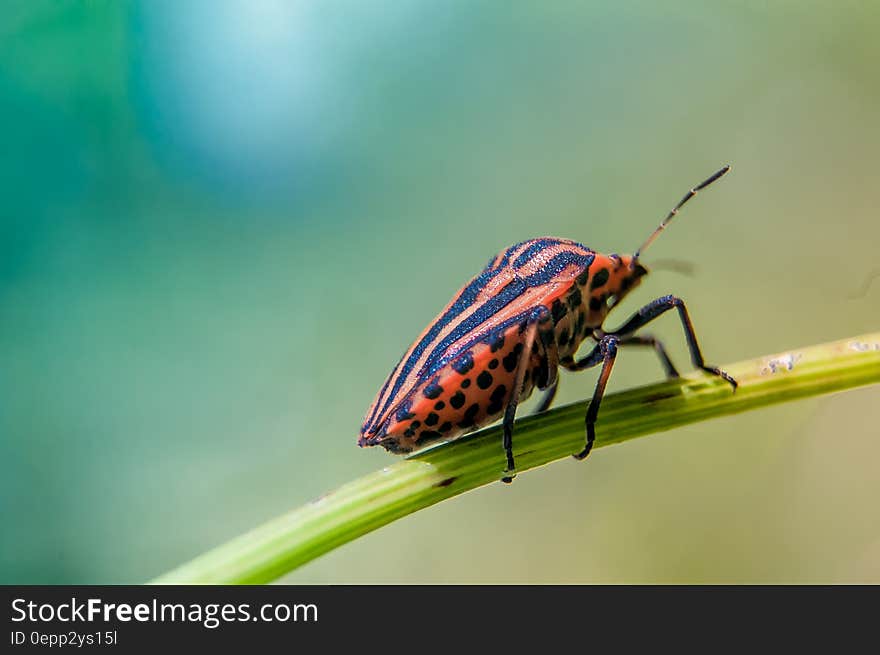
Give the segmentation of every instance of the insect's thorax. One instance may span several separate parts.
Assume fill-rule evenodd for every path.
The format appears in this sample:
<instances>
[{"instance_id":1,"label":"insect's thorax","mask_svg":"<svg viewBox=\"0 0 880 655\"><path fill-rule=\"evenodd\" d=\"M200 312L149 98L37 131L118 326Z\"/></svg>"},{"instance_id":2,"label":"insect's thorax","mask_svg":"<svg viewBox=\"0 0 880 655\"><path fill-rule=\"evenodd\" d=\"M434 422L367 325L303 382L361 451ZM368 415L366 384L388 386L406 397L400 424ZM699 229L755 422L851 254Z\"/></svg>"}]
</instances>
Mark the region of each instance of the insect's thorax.
<instances>
[{"instance_id":1,"label":"insect's thorax","mask_svg":"<svg viewBox=\"0 0 880 655\"><path fill-rule=\"evenodd\" d=\"M638 263L633 266L631 256L605 255L597 253L586 274L573 280L572 285L558 301L551 304L551 310L554 314L555 328L554 328L559 359L574 355L580 346L581 342L592 334L594 330L601 328L610 310L620 302L636 286L648 271Z\"/></svg>"}]
</instances>

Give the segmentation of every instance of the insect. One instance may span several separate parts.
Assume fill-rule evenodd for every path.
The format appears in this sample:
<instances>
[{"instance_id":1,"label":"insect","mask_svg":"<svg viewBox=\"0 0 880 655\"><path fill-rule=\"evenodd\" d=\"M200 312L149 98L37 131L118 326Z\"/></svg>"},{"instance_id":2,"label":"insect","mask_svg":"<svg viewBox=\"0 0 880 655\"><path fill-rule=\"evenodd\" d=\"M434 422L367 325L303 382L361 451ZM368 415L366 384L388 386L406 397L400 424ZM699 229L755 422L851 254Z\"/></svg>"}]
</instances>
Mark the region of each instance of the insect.
<instances>
[{"instance_id":1,"label":"insect","mask_svg":"<svg viewBox=\"0 0 880 655\"><path fill-rule=\"evenodd\" d=\"M608 314L648 274L639 257L691 198L731 170L729 164L688 191L633 255L602 254L571 240L546 237L517 243L492 258L483 270L460 290L403 355L379 391L362 424L358 446L380 445L392 453L407 453L439 440L450 440L503 418L503 447L507 459L501 480L511 482L516 473L512 446L513 428L517 407L536 388L545 392L535 412L548 410L558 389L558 367L578 372L601 364L601 371L585 416L585 447L573 457L584 459L591 452L599 407L620 346L646 346L654 349L668 377L679 376L661 341L638 330L673 308L678 312L693 365L730 383L735 391L738 383L723 370L705 364L685 303L675 295L665 295L644 306L614 331L602 328ZM574 358L584 339L594 345L582 358Z\"/></svg>"}]
</instances>

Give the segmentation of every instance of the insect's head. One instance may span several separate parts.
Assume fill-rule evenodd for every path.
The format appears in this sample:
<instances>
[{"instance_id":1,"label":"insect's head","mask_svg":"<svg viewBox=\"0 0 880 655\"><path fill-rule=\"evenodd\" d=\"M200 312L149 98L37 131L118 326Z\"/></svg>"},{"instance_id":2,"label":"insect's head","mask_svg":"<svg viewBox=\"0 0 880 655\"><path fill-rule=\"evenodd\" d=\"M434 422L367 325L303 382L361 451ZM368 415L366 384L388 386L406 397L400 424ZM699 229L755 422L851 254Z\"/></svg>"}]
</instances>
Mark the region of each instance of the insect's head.
<instances>
[{"instance_id":1,"label":"insect's head","mask_svg":"<svg viewBox=\"0 0 880 655\"><path fill-rule=\"evenodd\" d=\"M631 286L637 284L639 279L647 274L651 271L633 257L623 256L622 259L624 266L630 270Z\"/></svg>"},{"instance_id":2,"label":"insect's head","mask_svg":"<svg viewBox=\"0 0 880 655\"><path fill-rule=\"evenodd\" d=\"M626 262L631 269L635 272L636 267L640 266L639 259L644 250L648 248L659 235L667 226L672 219L687 202L701 190L708 186L719 179L731 170L731 165L726 165L701 183L689 190L679 202L669 213L643 244L637 249L632 257ZM647 273L646 269L641 275Z\"/></svg>"},{"instance_id":3,"label":"insect's head","mask_svg":"<svg viewBox=\"0 0 880 655\"><path fill-rule=\"evenodd\" d=\"M610 262L608 280L604 287L599 287L596 291L601 292L598 296L599 301L606 306L605 311L609 310L621 302L627 294L640 284L641 278L648 274L649 270L632 256L624 255L612 255L607 258ZM598 303L594 301L590 308L595 310ZM594 298L597 297L594 291Z\"/></svg>"}]
</instances>

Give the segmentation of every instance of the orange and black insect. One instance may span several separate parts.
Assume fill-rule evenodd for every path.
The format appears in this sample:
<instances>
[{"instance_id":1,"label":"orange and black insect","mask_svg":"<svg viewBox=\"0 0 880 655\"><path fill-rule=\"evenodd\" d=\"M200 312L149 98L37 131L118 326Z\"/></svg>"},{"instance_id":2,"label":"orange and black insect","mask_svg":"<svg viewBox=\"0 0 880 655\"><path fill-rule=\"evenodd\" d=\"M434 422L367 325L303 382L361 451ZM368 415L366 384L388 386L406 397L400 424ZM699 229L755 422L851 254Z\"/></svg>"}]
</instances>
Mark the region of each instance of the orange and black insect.
<instances>
[{"instance_id":1,"label":"orange and black insect","mask_svg":"<svg viewBox=\"0 0 880 655\"><path fill-rule=\"evenodd\" d=\"M602 255L579 243L559 238L539 238L513 245L491 259L483 271L461 289L404 354L383 385L365 417L358 442L360 446L380 445L394 453L406 453L439 440L451 440L503 417L503 447L508 461L501 480L509 483L516 473L512 446L513 426L517 406L536 388L545 391L536 412L550 407L558 386L558 366L577 372L601 364L601 372L585 417L586 446L574 457L584 459L591 450L600 403L620 346L637 345L654 347L669 378L679 375L660 340L637 331L672 308L677 309L694 366L728 381L736 390L737 382L722 370L705 364L684 301L670 294L645 305L618 328L610 331L602 328L607 315L649 272L640 262L640 256L679 211L697 192L715 182L731 169L728 165L687 192L634 255ZM585 338L595 342L590 352L578 359L574 357Z\"/></svg>"}]
</instances>

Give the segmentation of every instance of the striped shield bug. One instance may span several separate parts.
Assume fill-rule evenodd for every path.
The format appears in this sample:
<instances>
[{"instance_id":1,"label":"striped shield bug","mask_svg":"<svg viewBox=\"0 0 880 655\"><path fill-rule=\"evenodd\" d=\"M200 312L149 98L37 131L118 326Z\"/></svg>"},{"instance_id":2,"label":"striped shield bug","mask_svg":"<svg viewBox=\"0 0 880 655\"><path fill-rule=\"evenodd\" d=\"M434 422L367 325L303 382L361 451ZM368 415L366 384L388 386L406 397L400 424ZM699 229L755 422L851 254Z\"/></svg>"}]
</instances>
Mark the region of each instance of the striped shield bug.
<instances>
[{"instance_id":1,"label":"striped shield bug","mask_svg":"<svg viewBox=\"0 0 880 655\"><path fill-rule=\"evenodd\" d=\"M516 408L536 388L545 392L536 411L543 412L551 405L558 387L558 367L577 372L601 364L601 371L585 417L585 447L573 457L584 459L591 451L599 408L619 347L633 345L653 347L668 377L679 377L660 340L637 331L672 308L677 310L694 366L729 382L735 391L738 382L722 370L705 364L685 303L673 294L660 297L641 308L619 327L610 331L602 328L608 313L648 274L639 257L693 196L731 170L727 166L688 191L633 255L601 254L579 243L560 238L539 238L512 245L490 260L486 267L460 290L403 355L379 391L361 426L359 446L381 445L392 453L406 453L440 440L450 440L502 418L506 468L501 479L509 483L515 475L512 435ZM594 346L584 357L574 358L584 339Z\"/></svg>"}]
</instances>

